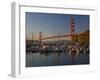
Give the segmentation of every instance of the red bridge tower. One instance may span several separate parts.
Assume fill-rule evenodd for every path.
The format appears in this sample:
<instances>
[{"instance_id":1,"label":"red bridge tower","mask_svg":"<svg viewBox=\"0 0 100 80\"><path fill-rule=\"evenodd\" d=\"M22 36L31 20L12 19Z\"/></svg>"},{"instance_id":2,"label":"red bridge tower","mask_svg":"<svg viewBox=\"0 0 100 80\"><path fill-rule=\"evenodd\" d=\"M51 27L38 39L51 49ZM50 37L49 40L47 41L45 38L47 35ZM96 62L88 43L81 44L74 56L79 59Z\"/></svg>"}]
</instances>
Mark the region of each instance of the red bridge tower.
<instances>
[{"instance_id":1,"label":"red bridge tower","mask_svg":"<svg viewBox=\"0 0 100 80\"><path fill-rule=\"evenodd\" d=\"M75 33L74 26L74 20L72 16L71 17L71 23L70 27L71 31L71 41L74 42L74 31Z\"/></svg>"}]
</instances>

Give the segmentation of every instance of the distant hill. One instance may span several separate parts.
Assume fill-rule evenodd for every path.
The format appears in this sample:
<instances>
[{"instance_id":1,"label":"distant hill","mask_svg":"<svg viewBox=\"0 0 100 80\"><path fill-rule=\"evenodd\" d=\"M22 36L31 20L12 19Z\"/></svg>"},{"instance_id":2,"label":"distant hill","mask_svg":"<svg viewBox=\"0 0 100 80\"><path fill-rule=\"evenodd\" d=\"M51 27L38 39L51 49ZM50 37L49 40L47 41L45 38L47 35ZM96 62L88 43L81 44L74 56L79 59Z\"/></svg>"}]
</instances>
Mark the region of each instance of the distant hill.
<instances>
[{"instance_id":1,"label":"distant hill","mask_svg":"<svg viewBox=\"0 0 100 80\"><path fill-rule=\"evenodd\" d=\"M75 35L75 40L76 42L85 43L89 43L89 32L90 34L89 30L86 31L79 34Z\"/></svg>"},{"instance_id":2,"label":"distant hill","mask_svg":"<svg viewBox=\"0 0 100 80\"><path fill-rule=\"evenodd\" d=\"M89 35L89 30L86 31L80 34L81 35Z\"/></svg>"}]
</instances>

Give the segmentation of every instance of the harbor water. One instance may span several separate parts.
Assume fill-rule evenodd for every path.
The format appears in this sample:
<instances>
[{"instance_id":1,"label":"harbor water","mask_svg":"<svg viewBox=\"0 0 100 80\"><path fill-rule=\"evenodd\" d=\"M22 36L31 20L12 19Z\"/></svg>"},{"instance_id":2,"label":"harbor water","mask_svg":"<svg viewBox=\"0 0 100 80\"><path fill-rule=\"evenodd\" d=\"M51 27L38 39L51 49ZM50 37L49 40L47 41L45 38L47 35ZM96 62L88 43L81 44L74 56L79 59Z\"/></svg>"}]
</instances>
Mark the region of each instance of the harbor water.
<instances>
[{"instance_id":1,"label":"harbor water","mask_svg":"<svg viewBox=\"0 0 100 80\"><path fill-rule=\"evenodd\" d=\"M27 52L26 55L26 67L33 67L48 66L56 66L71 65L80 65L89 64L89 53L86 54L82 53L77 54L73 56L69 53L67 52L52 53L48 52L47 53L43 53L37 52L38 53Z\"/></svg>"}]
</instances>

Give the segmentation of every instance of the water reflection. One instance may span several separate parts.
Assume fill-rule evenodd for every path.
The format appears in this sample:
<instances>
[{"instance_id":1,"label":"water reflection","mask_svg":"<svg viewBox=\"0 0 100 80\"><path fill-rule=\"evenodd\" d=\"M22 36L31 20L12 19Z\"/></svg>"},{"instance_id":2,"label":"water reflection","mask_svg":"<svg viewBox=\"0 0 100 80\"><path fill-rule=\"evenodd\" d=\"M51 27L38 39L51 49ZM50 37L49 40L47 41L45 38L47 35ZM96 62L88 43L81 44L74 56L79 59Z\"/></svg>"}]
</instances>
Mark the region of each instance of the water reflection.
<instances>
[{"instance_id":1,"label":"water reflection","mask_svg":"<svg viewBox=\"0 0 100 80\"><path fill-rule=\"evenodd\" d=\"M28 52L30 53L26 53L26 67L30 67L45 66L49 66L64 65L69 65L84 64L89 64L89 54L81 54L83 53L77 54L71 54L66 52L64 53L65 52L57 53L36 53Z\"/></svg>"}]
</instances>

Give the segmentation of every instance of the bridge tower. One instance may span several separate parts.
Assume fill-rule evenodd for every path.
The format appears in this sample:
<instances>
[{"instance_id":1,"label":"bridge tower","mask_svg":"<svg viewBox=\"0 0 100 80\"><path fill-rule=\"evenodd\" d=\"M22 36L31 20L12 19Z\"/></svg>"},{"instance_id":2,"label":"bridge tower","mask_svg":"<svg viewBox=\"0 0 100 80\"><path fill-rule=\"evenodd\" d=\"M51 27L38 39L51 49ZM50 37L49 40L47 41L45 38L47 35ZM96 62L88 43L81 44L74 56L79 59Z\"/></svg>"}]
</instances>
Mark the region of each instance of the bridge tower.
<instances>
[{"instance_id":1,"label":"bridge tower","mask_svg":"<svg viewBox=\"0 0 100 80\"><path fill-rule=\"evenodd\" d=\"M74 19L71 15L71 23L70 27L71 33L71 40L73 43L75 38L74 37L74 31L75 33L74 26Z\"/></svg>"},{"instance_id":2,"label":"bridge tower","mask_svg":"<svg viewBox=\"0 0 100 80\"><path fill-rule=\"evenodd\" d=\"M39 42L42 43L42 32L39 32Z\"/></svg>"},{"instance_id":3,"label":"bridge tower","mask_svg":"<svg viewBox=\"0 0 100 80\"><path fill-rule=\"evenodd\" d=\"M40 44L39 45L40 50L42 46L42 32L39 32L39 42Z\"/></svg>"}]
</instances>

